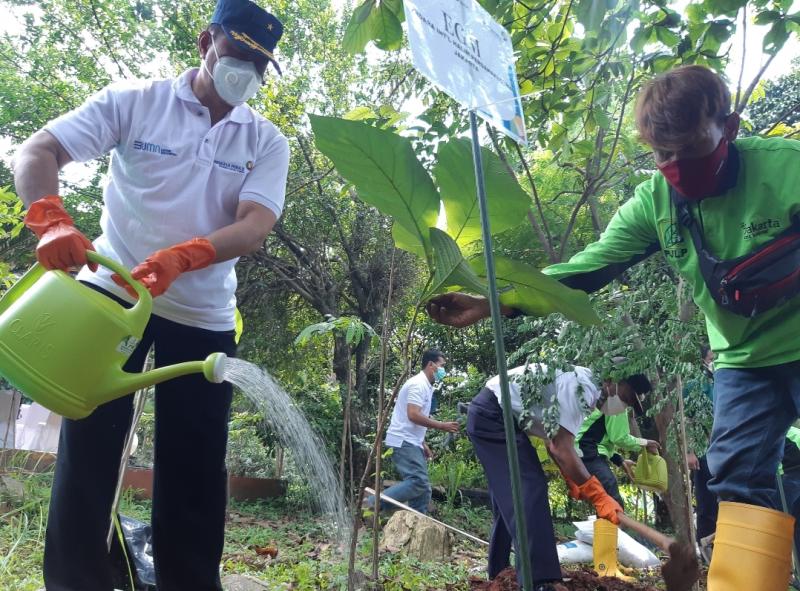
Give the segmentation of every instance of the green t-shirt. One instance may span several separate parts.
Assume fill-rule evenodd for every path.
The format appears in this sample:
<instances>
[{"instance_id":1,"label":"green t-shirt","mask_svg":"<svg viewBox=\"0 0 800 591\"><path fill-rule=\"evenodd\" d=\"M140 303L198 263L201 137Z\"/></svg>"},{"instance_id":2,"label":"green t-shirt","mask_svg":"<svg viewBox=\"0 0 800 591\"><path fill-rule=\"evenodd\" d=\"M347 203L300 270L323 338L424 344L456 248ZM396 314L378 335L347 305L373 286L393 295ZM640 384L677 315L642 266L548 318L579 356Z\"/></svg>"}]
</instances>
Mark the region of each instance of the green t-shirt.
<instances>
[{"instance_id":1,"label":"green t-shirt","mask_svg":"<svg viewBox=\"0 0 800 591\"><path fill-rule=\"evenodd\" d=\"M581 449L585 457L592 457L599 454L609 459L619 450L638 451L645 445L647 440L635 437L630 432L630 426L627 412L614 415L604 415L596 408L584 421L576 437L576 446Z\"/></svg>"},{"instance_id":2,"label":"green t-shirt","mask_svg":"<svg viewBox=\"0 0 800 591\"><path fill-rule=\"evenodd\" d=\"M548 266L544 272L574 287L590 291L601 287L627 268L660 249L671 265L691 285L694 300L705 315L710 344L717 355L716 368L740 368L773 366L800 359L800 297L796 297L780 306L751 318L736 315L721 308L713 299L701 274L696 253L688 230L678 223L676 210L670 199L669 187L661 172L656 172L651 178L638 186L633 197L618 210L600 239L564 263ZM750 252L787 228L793 217L800 214L800 142L781 138L765 138L751 137L734 142L739 160L738 176L733 187L719 196L705 199L691 207L693 217L701 226L707 246L715 256L723 260L735 258Z\"/></svg>"}]
</instances>

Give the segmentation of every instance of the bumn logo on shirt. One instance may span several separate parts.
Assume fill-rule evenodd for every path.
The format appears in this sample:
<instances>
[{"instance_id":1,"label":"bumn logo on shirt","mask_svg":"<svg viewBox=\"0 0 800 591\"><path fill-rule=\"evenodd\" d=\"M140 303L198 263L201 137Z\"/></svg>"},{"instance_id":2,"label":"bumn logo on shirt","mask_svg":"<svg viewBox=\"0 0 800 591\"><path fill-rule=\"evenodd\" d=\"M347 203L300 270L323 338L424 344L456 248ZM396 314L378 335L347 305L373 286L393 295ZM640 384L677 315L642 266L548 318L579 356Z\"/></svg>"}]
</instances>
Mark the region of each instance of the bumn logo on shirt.
<instances>
[{"instance_id":1,"label":"bumn logo on shirt","mask_svg":"<svg viewBox=\"0 0 800 591\"><path fill-rule=\"evenodd\" d=\"M177 156L177 154L171 149L167 147L152 143L139 140L135 140L133 143L133 149L156 154L170 156Z\"/></svg>"}]
</instances>

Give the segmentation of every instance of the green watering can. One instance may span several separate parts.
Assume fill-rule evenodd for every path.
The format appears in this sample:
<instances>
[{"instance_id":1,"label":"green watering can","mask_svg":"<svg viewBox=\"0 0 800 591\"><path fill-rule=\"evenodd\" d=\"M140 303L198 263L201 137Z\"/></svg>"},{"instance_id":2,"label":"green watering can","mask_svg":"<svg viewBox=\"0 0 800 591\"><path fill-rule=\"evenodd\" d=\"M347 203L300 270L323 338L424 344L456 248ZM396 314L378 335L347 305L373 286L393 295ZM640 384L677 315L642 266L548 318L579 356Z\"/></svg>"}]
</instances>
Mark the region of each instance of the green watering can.
<instances>
[{"instance_id":1,"label":"green watering can","mask_svg":"<svg viewBox=\"0 0 800 591\"><path fill-rule=\"evenodd\" d=\"M138 293L138 302L129 310L100 293L82 284L63 271L47 271L37 263L6 292L0 301L0 374L25 394L46 408L67 418L78 419L86 417L98 406L147 386L192 373L202 373L210 381L221 384L226 358L225 353L212 353L204 361L186 362L141 373L128 373L121 369L141 339L152 310L152 297L144 286L132 278L129 272L119 264L90 250L87 254L89 261L103 265L121 276Z\"/></svg>"},{"instance_id":2,"label":"green watering can","mask_svg":"<svg viewBox=\"0 0 800 591\"><path fill-rule=\"evenodd\" d=\"M649 454L646 449L643 449L633 470L634 478L634 484L641 489L661 493L666 492L668 487L668 468L665 459L657 454Z\"/></svg>"}]
</instances>

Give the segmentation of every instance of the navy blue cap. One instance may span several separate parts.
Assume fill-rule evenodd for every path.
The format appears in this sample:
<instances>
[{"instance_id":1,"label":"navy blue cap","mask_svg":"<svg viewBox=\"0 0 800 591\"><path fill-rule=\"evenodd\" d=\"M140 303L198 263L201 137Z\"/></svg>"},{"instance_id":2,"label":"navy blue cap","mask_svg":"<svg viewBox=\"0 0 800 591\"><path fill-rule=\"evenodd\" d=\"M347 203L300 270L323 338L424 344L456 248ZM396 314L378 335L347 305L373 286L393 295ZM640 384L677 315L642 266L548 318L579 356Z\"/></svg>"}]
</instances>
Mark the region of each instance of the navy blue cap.
<instances>
[{"instance_id":1,"label":"navy blue cap","mask_svg":"<svg viewBox=\"0 0 800 591\"><path fill-rule=\"evenodd\" d=\"M283 24L274 16L250 0L218 0L215 10L210 22L220 26L231 41L242 51L261 57L266 57L275 67L279 74L282 72L273 54L275 48L283 33Z\"/></svg>"}]
</instances>

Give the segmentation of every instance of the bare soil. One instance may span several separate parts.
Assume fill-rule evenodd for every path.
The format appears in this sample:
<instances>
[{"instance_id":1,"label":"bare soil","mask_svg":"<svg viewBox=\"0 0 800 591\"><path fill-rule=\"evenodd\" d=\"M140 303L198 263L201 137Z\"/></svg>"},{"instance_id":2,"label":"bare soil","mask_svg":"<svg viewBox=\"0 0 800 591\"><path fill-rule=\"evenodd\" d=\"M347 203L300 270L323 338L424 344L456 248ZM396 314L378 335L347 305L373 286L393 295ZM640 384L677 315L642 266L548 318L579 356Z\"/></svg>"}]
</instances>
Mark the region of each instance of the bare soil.
<instances>
[{"instance_id":1,"label":"bare soil","mask_svg":"<svg viewBox=\"0 0 800 591\"><path fill-rule=\"evenodd\" d=\"M571 591L658 591L657 587L639 582L627 582L616 578L606 577L599 577L592 571L588 569L580 570L563 570L564 581L563 585ZM513 568L507 568L491 581L488 581L474 577L470 579L470 591L519 591L520 588L516 580L516 574Z\"/></svg>"}]
</instances>

